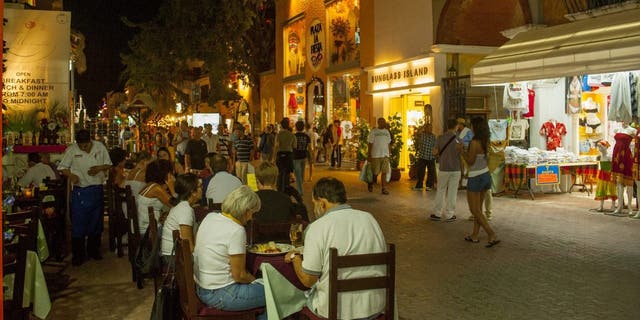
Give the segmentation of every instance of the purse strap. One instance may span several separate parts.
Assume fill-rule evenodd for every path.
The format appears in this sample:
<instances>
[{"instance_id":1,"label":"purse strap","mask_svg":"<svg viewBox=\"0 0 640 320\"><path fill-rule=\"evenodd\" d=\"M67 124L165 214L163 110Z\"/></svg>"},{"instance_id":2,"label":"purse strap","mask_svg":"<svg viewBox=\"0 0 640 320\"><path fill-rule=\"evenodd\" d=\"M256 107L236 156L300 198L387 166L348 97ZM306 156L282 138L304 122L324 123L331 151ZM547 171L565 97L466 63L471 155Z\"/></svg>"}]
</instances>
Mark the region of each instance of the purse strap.
<instances>
[{"instance_id":1,"label":"purse strap","mask_svg":"<svg viewBox=\"0 0 640 320\"><path fill-rule=\"evenodd\" d=\"M438 156L442 154L442 153L447 147L456 137L456 135L455 135L443 146L444 147L440 149L438 153Z\"/></svg>"}]
</instances>

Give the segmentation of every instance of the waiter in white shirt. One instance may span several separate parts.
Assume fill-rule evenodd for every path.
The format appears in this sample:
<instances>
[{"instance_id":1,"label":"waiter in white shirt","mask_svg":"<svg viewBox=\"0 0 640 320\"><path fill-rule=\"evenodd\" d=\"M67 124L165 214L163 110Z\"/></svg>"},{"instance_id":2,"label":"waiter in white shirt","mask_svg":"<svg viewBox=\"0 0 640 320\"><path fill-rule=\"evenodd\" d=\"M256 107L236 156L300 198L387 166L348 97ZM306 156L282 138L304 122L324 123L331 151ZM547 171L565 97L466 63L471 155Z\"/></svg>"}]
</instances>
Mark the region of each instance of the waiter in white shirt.
<instances>
[{"instance_id":1,"label":"waiter in white shirt","mask_svg":"<svg viewBox=\"0 0 640 320\"><path fill-rule=\"evenodd\" d=\"M102 143L91 140L89 131L82 129L75 134L76 142L68 147L59 165L58 169L66 176L73 187L71 195L72 247L72 265L79 266L84 262L86 254L93 259L101 260L100 245L101 234L103 230L103 183L107 172L112 165L108 151Z\"/></svg>"}]
</instances>

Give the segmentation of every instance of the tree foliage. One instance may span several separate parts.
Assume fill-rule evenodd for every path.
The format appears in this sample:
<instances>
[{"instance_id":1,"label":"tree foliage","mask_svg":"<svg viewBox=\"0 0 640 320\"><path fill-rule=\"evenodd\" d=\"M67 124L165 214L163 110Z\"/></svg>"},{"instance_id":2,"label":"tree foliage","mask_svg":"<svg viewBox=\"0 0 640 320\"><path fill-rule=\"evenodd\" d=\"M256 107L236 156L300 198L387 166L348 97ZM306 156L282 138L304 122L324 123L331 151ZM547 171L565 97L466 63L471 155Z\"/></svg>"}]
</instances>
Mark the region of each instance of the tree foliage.
<instances>
[{"instance_id":1,"label":"tree foliage","mask_svg":"<svg viewBox=\"0 0 640 320\"><path fill-rule=\"evenodd\" d=\"M275 0L239 0L235 1L215 0L206 1L196 0L165 0L153 21L141 24L124 21L139 31L128 44L132 52L121 55L125 68L122 74L123 80L138 90L150 93L161 108L167 110L177 101L188 99L181 90L186 81L194 79L193 64L201 65L200 70L210 78L210 102L221 100L234 100L238 98L237 93L228 87L231 74L236 74L251 86L258 85L259 73L274 67L274 38Z\"/></svg>"}]
</instances>

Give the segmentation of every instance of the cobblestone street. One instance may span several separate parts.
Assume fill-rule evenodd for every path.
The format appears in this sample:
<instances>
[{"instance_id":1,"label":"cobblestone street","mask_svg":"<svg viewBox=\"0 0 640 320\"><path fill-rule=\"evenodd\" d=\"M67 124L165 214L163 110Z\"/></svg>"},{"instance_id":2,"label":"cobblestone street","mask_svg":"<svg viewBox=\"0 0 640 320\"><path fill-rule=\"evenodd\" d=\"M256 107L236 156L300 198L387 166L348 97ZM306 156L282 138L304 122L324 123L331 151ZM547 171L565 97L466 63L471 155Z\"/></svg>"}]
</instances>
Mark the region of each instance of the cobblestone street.
<instances>
[{"instance_id":1,"label":"cobblestone street","mask_svg":"<svg viewBox=\"0 0 640 320\"><path fill-rule=\"evenodd\" d=\"M596 214L588 211L600 204L582 192L559 194L537 194L534 202L525 196L515 199L509 195L494 198L493 219L491 223L502 243L490 249L483 247L487 236L482 232L479 244L464 242L464 235L470 232L473 224L465 219L469 215L465 191L459 191L456 213L459 220L451 223L431 221L427 218L435 196L435 191L411 191L414 181L409 181L405 171L401 181L390 184L390 196L381 195L379 187L368 193L365 184L357 181L358 172L332 170L320 166L313 177L332 175L346 182L350 205L373 213L381 225L388 241L397 245L397 299L400 319L640 319L640 220ZM153 301L152 284L138 291L131 280L127 260L109 252L101 263L92 261L78 268L69 268L68 272L76 279L68 294L55 301L51 319L147 319ZM311 183L306 183L305 199L309 205Z\"/></svg>"}]
</instances>

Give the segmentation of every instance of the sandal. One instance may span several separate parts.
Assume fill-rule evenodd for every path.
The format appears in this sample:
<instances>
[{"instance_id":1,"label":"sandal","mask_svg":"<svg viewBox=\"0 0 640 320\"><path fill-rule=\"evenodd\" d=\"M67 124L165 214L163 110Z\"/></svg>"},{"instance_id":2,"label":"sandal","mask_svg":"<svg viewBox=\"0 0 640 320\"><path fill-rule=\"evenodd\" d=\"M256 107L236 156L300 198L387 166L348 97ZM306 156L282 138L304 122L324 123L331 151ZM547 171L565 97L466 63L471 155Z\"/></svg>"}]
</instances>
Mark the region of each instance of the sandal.
<instances>
[{"instance_id":1,"label":"sandal","mask_svg":"<svg viewBox=\"0 0 640 320\"><path fill-rule=\"evenodd\" d=\"M480 242L479 239L474 239L469 235L470 236L465 236L464 239L465 241L474 243L478 243Z\"/></svg>"},{"instance_id":2,"label":"sandal","mask_svg":"<svg viewBox=\"0 0 640 320\"><path fill-rule=\"evenodd\" d=\"M485 245L486 248L490 248L500 243L502 241L500 240L495 239L491 241L489 241L487 245Z\"/></svg>"}]
</instances>

